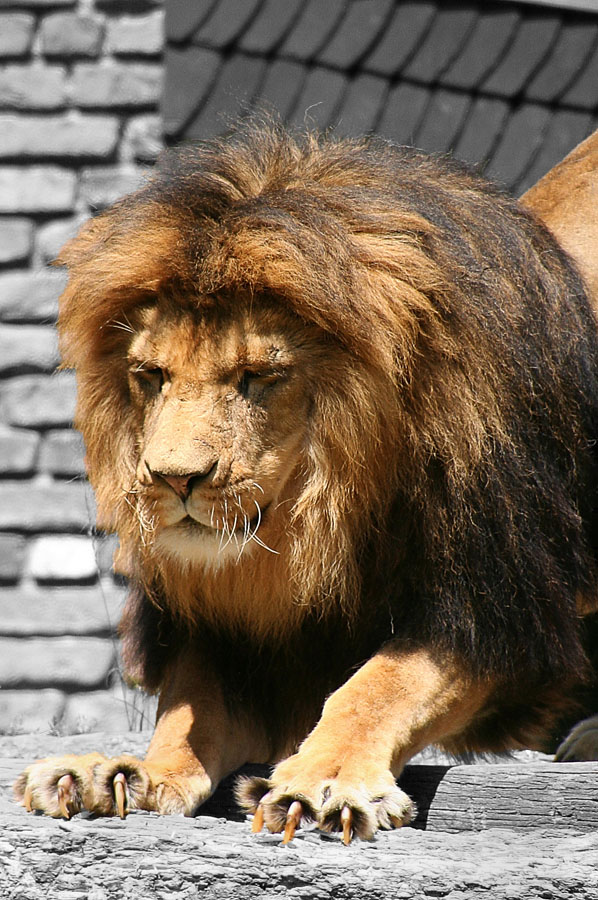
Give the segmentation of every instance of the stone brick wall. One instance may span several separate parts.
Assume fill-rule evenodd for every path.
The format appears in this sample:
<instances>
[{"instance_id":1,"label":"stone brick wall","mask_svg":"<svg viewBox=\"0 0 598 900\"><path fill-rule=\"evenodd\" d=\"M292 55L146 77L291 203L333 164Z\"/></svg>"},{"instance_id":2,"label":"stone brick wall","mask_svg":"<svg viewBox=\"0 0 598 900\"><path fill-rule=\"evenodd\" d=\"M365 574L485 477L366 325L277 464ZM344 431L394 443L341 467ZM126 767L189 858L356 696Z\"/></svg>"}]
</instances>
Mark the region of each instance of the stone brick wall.
<instances>
[{"instance_id":1,"label":"stone brick wall","mask_svg":"<svg viewBox=\"0 0 598 900\"><path fill-rule=\"evenodd\" d=\"M75 388L72 372L55 373L57 351L54 324L63 273L47 266L60 247L91 214L135 187L162 145L159 106L162 86L163 11L162 0L0 0L0 732L114 730L139 726L152 705L122 685L114 628L120 613L124 589L110 574L114 538L95 534L93 496L85 480L81 439L71 428Z\"/></svg>"}]
</instances>

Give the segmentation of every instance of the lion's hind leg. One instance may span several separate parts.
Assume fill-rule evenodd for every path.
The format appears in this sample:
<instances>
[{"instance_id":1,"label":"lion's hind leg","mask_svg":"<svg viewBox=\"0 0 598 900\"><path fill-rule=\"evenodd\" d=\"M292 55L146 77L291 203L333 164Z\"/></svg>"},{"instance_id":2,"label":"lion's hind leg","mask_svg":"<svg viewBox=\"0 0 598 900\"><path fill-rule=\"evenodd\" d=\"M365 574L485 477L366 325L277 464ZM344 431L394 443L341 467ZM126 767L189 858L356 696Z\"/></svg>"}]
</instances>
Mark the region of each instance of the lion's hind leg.
<instances>
[{"instance_id":1,"label":"lion's hind leg","mask_svg":"<svg viewBox=\"0 0 598 900\"><path fill-rule=\"evenodd\" d=\"M578 723L560 745L557 750L555 759L560 762L592 761L598 759L598 715L594 715Z\"/></svg>"}]
</instances>

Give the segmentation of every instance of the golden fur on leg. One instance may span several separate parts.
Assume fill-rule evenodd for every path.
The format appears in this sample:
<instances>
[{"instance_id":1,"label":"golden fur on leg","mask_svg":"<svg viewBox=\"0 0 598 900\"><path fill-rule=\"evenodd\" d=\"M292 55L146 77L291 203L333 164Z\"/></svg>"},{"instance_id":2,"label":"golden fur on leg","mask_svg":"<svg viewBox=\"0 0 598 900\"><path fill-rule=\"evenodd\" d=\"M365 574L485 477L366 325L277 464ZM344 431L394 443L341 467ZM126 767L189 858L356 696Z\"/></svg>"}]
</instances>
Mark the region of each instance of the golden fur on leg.
<instances>
[{"instance_id":1,"label":"golden fur on leg","mask_svg":"<svg viewBox=\"0 0 598 900\"><path fill-rule=\"evenodd\" d=\"M266 825L273 831L283 830L291 804L300 802L304 818L316 822L322 830L340 829L342 810L351 810L352 829L361 838L371 838L377 828L392 828L409 822L413 814L412 802L394 783L410 757L429 744L449 741L464 732L485 703L491 691L491 684L474 683L449 660L434 661L427 651L407 651L389 644L369 661L325 702L320 721L295 754L277 765L269 781L249 779L241 783L238 790L238 802L253 813L259 808Z\"/></svg>"}]
</instances>

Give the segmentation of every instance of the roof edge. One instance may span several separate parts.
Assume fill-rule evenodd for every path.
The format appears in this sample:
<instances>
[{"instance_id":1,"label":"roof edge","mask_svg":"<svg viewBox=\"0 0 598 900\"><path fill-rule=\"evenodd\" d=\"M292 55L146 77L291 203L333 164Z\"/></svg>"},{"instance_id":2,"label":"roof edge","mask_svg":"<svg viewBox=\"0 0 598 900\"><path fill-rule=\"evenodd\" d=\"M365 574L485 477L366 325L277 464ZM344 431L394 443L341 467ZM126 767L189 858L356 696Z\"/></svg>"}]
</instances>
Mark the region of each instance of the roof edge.
<instances>
[{"instance_id":1,"label":"roof edge","mask_svg":"<svg viewBox=\"0 0 598 900\"><path fill-rule=\"evenodd\" d=\"M598 15L598 4L597 0L502 0L500 2L532 5L570 10L584 11Z\"/></svg>"}]
</instances>

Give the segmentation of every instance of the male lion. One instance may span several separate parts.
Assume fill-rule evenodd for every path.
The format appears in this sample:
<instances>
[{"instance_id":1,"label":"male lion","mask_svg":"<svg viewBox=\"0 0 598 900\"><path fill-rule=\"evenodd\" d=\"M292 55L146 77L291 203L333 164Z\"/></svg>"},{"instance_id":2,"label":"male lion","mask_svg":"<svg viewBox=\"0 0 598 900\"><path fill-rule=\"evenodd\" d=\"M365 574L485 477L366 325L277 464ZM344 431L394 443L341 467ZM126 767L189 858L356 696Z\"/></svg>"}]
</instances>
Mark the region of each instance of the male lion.
<instances>
[{"instance_id":1,"label":"male lion","mask_svg":"<svg viewBox=\"0 0 598 900\"><path fill-rule=\"evenodd\" d=\"M576 611L596 608L598 336L581 278L548 231L515 201L459 164L377 141L294 138L279 125L250 123L225 139L167 151L148 185L91 221L60 255L71 276L61 301L60 330L64 363L76 369L79 389L77 421L86 441L89 476L97 495L100 526L120 534L119 566L132 585L121 628L125 662L132 677L160 695L157 726L146 759L92 755L44 760L29 767L16 784L25 807L67 817L83 808L108 816L135 808L193 814L224 776L247 762L277 762L269 780L248 779L238 791L258 830L263 823L289 840L302 819L363 837L410 821L413 805L394 780L412 755L432 742L454 752L540 746L586 669Z\"/></svg>"}]
</instances>

